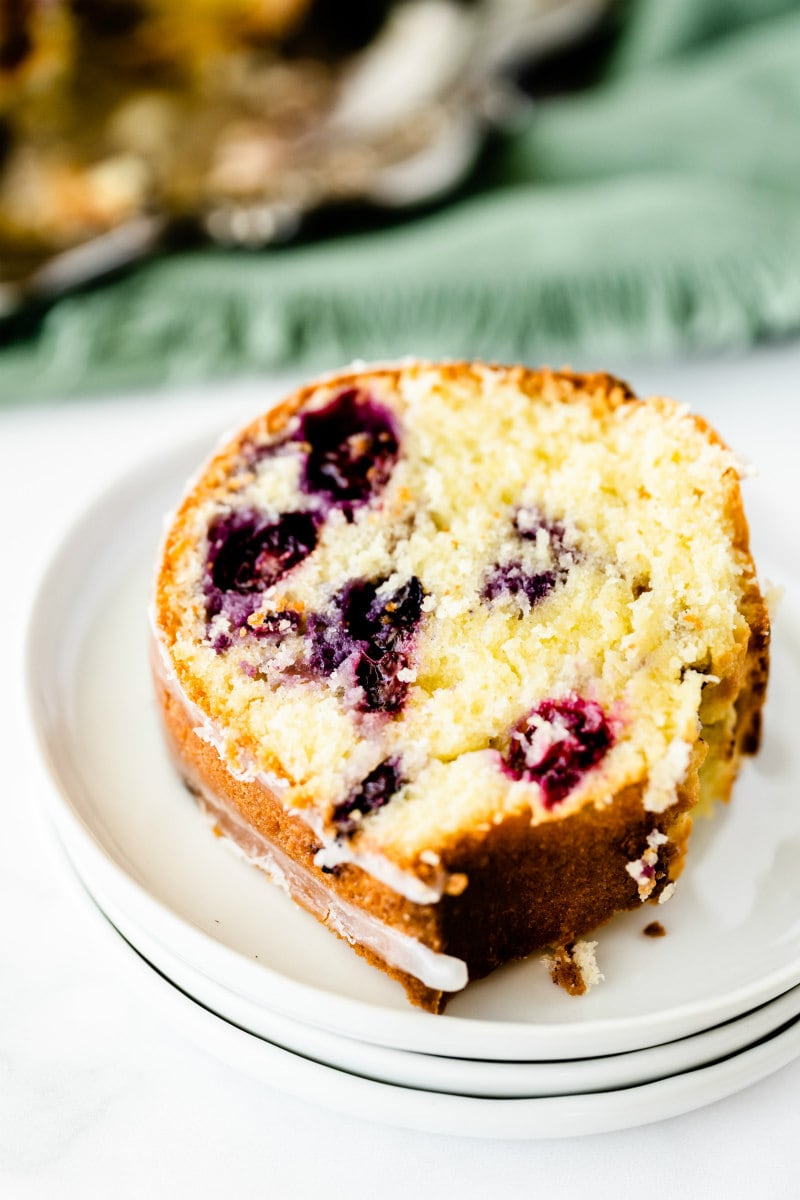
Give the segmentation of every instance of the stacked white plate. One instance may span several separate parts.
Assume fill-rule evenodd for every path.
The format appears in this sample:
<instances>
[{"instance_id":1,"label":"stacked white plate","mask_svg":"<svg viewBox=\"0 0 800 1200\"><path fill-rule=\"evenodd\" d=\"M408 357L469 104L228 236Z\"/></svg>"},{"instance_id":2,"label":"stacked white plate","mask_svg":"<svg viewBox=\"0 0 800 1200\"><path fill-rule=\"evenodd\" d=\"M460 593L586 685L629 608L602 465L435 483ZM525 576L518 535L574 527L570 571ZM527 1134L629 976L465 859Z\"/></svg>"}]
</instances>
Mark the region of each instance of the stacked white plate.
<instances>
[{"instance_id":1,"label":"stacked white plate","mask_svg":"<svg viewBox=\"0 0 800 1200\"><path fill-rule=\"evenodd\" d=\"M101 497L66 538L43 581L30 632L30 689L34 721L54 785L46 799L60 839L102 922L142 988L193 1040L268 1084L356 1116L466 1136L536 1138L619 1129L688 1111L749 1085L800 1054L800 894L796 865L800 848L800 748L792 725L800 679L800 590L788 589L776 627L764 749L742 774L732 806L697 826L686 871L670 904L620 916L597 935L604 983L579 1000L555 988L538 958L507 966L454 998L443 1017L412 1010L398 986L366 964L211 834L166 759L150 687L146 613L151 572L163 519L207 446L191 444L143 467ZM642 931L656 917L667 929L666 937L650 939Z\"/></svg>"}]
</instances>

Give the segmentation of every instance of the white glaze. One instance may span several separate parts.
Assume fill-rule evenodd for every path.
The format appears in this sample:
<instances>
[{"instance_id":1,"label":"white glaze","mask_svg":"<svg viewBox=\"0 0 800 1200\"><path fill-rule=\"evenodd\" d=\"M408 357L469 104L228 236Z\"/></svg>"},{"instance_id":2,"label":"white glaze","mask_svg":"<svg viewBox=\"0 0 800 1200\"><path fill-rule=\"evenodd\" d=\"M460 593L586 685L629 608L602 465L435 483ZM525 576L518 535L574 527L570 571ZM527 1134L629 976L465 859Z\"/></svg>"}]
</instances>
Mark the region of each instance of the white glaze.
<instances>
[{"instance_id":1,"label":"white glaze","mask_svg":"<svg viewBox=\"0 0 800 1200\"><path fill-rule=\"evenodd\" d=\"M335 895L309 871L244 822L235 810L193 780L201 794L200 802L213 824L222 819L224 823L219 829L226 843L248 862L260 868L293 899L300 903L351 944L359 944L373 951L390 965L415 977L428 987L446 992L461 991L469 981L466 963L455 957L434 952L430 948Z\"/></svg>"},{"instance_id":2,"label":"white glaze","mask_svg":"<svg viewBox=\"0 0 800 1200\"><path fill-rule=\"evenodd\" d=\"M430 904L438 902L442 894L442 886L433 887L398 867L384 856L374 852L358 851L344 838L326 838L323 832L321 819L314 821L315 814L304 810L301 816L325 844L315 856L315 865L321 868L330 869L346 864L356 865L412 902L420 904Z\"/></svg>"}]
</instances>

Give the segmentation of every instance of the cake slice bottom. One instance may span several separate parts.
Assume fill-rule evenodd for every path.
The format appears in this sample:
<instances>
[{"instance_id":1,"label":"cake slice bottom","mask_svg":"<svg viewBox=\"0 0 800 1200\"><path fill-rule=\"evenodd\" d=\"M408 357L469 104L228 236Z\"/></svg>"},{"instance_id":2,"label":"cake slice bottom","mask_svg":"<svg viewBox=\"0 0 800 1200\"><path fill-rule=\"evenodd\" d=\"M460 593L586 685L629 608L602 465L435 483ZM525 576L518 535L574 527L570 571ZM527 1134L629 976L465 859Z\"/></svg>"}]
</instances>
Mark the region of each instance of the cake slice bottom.
<instances>
[{"instance_id":1,"label":"cake slice bottom","mask_svg":"<svg viewBox=\"0 0 800 1200\"><path fill-rule=\"evenodd\" d=\"M457 895L444 893L436 903L416 903L351 862L327 871L314 863L321 843L301 814L289 812L262 781L234 778L213 746L201 737L189 707L162 676L158 686L168 745L180 775L221 836L230 841L248 862L261 869L298 904L315 916L364 958L402 984L410 1002L430 1012L442 1012L450 996L507 961L572 944L620 910L639 907L643 900L663 895L682 868L692 821L688 814L698 798L698 767L705 749L701 742L672 807L656 815L643 810L638 786L618 795L611 806L586 808L560 822L532 825L527 814L513 814L486 836L465 837L448 860L449 878L468 877L470 885Z\"/></svg>"}]
</instances>

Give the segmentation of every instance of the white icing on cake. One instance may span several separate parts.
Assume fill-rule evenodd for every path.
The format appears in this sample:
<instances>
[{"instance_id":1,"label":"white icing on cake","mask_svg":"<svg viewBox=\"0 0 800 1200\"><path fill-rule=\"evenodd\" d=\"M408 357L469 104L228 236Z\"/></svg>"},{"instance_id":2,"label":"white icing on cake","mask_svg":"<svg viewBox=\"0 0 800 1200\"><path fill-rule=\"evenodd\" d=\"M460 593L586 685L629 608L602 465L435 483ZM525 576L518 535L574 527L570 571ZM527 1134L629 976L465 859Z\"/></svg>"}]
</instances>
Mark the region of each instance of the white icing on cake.
<instances>
[{"instance_id":1,"label":"white icing on cake","mask_svg":"<svg viewBox=\"0 0 800 1200\"><path fill-rule=\"evenodd\" d=\"M417 978L426 986L438 991L453 992L463 989L469 980L465 961L452 956L441 954L333 894L310 872L246 824L232 808L193 782L200 794L201 804L228 846L247 862L260 868L293 899L300 903L352 944L359 944L376 953L390 965Z\"/></svg>"}]
</instances>

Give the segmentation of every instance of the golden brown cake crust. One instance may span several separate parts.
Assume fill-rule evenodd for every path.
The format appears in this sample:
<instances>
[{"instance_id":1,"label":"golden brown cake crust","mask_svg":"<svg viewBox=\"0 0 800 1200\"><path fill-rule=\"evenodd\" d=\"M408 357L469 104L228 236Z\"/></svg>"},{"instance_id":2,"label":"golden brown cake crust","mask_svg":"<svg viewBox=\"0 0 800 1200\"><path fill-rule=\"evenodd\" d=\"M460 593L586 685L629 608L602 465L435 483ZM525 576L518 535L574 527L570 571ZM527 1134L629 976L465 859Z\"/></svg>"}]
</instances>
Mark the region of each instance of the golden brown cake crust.
<instances>
[{"instance_id":1,"label":"golden brown cake crust","mask_svg":"<svg viewBox=\"0 0 800 1200\"><path fill-rule=\"evenodd\" d=\"M320 841L302 818L289 812L263 781L234 778L214 748L198 736L181 687L191 703L203 708L203 695L197 684L181 679L179 689L166 683L158 653L155 673L160 706L173 756L188 786L218 798L338 896L437 952L465 960L471 980L482 977L504 962L544 948L569 945L622 910L637 908L643 900L640 887L628 867L642 857L655 830L669 839L658 846L654 886L645 898L656 899L681 870L691 824L688 814L698 800L698 770L707 751L701 738L695 744L684 782L677 785L674 802L662 812L645 811L642 784L627 788L600 804L590 803L560 820L532 822L530 810L515 812L491 826L456 835L440 849L442 870L451 882L437 904L414 903L351 862L326 873L313 862ZM709 689L704 704L736 701L736 723L724 751L729 767L722 792L727 799L741 755L757 750L768 668L769 620L749 554L749 538L736 475L732 469L727 494L735 546L749 562L742 607L750 633L745 655ZM343 388L381 377L395 381L406 368L391 366L344 373L305 387L240 432L203 470L203 496L225 481L244 444L266 434L274 437L320 388ZM565 404L578 395L600 413L638 401L628 385L606 374L582 374L509 368L512 381L532 398L551 388ZM185 496L168 533L156 587L156 623L167 650L178 629L169 600L176 564L184 551L186 518L200 502L196 489ZM355 950L403 984L412 1003L435 1012L443 1009L448 997L392 966L362 945ZM440 380L460 380L485 368L480 364L454 363L438 368ZM698 429L719 445L721 441L701 418L692 417ZM434 871L418 861L414 866L420 878L431 878Z\"/></svg>"}]
</instances>

